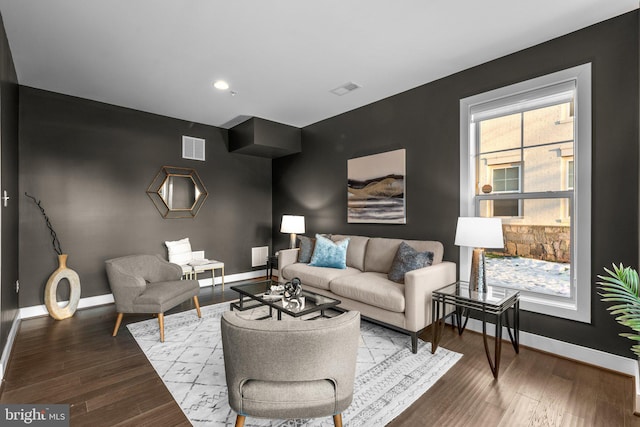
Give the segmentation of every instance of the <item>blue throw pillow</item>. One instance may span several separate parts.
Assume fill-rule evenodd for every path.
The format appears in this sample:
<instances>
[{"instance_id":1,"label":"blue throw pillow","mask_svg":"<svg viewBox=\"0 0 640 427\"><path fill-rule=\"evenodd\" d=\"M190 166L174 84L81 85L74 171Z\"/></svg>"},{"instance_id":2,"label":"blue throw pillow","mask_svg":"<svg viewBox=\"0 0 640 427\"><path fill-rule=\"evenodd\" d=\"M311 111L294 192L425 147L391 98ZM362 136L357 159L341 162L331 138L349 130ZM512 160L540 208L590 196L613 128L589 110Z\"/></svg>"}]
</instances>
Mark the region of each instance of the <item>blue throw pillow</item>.
<instances>
[{"instance_id":1,"label":"blue throw pillow","mask_svg":"<svg viewBox=\"0 0 640 427\"><path fill-rule=\"evenodd\" d=\"M432 265L433 261L434 253L429 251L423 252L419 252L403 241L398 248L388 275L388 279L398 283L404 284L405 274L410 271Z\"/></svg>"},{"instance_id":2,"label":"blue throw pillow","mask_svg":"<svg viewBox=\"0 0 640 427\"><path fill-rule=\"evenodd\" d=\"M316 233L316 241L314 250L311 259L310 266L327 267L341 269L346 269L346 256L349 240L348 238L334 243L333 241Z\"/></svg>"}]
</instances>

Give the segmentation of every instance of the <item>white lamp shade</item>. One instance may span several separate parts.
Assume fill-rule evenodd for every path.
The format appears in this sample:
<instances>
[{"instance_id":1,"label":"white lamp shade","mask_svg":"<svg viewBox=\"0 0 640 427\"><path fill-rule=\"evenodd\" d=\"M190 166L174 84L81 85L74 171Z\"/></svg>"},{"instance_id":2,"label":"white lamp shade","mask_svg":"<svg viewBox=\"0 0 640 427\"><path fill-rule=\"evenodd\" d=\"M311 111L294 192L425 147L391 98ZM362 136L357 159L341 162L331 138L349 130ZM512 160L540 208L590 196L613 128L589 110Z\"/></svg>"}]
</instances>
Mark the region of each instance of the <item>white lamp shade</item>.
<instances>
[{"instance_id":1,"label":"white lamp shade","mask_svg":"<svg viewBox=\"0 0 640 427\"><path fill-rule=\"evenodd\" d=\"M281 227L280 231L283 233L305 233L305 223L304 216L288 215L283 215L282 218Z\"/></svg>"},{"instance_id":2,"label":"white lamp shade","mask_svg":"<svg viewBox=\"0 0 640 427\"><path fill-rule=\"evenodd\" d=\"M455 245L460 246L478 248L503 248L504 246L502 226L502 222L500 218L468 217L459 217L458 219L455 240Z\"/></svg>"}]
</instances>

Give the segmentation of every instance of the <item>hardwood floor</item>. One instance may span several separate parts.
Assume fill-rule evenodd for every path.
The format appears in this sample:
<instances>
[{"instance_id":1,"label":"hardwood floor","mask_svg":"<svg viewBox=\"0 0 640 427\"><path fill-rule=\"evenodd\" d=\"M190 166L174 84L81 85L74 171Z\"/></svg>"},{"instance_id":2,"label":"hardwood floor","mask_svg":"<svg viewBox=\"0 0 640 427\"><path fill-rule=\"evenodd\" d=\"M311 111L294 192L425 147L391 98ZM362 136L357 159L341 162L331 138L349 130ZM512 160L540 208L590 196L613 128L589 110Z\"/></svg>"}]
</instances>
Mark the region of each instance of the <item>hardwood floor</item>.
<instances>
[{"instance_id":1,"label":"hardwood floor","mask_svg":"<svg viewBox=\"0 0 640 427\"><path fill-rule=\"evenodd\" d=\"M70 403L71 426L188 426L188 421L147 360L124 325L149 318L149 316L126 315L117 337L111 336L116 316L114 305L79 310L72 319L57 321L46 316L22 321L0 394L0 403ZM504 342L499 381L494 381L485 356L481 336L468 330L461 337L450 328L446 328L440 345L464 355L459 362L409 408L388 425L395 427L427 426L640 426L640 418L632 414L633 380L628 377L525 348L517 356L508 342ZM232 300L237 297L228 287L223 296L220 289L203 288L199 297L201 306ZM191 300L166 314L195 308Z\"/></svg>"}]
</instances>

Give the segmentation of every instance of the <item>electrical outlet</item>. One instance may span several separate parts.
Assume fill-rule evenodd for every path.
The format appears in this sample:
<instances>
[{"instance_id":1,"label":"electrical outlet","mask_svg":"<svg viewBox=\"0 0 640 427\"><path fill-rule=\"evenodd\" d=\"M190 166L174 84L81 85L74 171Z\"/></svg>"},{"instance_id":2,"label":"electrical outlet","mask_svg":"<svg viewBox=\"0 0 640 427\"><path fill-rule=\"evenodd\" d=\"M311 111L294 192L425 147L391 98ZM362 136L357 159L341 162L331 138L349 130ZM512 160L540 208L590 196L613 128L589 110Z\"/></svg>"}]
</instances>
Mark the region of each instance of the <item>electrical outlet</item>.
<instances>
[{"instance_id":1,"label":"electrical outlet","mask_svg":"<svg viewBox=\"0 0 640 427\"><path fill-rule=\"evenodd\" d=\"M16 293L19 293L20 287L19 281L17 280L16 279L15 285Z\"/></svg>"}]
</instances>

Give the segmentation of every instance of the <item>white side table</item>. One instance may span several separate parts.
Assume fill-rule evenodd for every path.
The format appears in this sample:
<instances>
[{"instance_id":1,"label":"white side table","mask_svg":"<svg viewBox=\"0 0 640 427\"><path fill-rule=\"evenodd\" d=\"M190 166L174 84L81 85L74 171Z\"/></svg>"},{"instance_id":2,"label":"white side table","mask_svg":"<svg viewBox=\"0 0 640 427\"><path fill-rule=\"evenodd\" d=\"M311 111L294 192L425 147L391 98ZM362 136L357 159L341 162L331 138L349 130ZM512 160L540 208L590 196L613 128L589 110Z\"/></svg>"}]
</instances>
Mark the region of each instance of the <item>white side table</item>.
<instances>
[{"instance_id":1,"label":"white side table","mask_svg":"<svg viewBox=\"0 0 640 427\"><path fill-rule=\"evenodd\" d=\"M193 277L193 268L192 266L188 264L183 264L185 265L179 265L182 269L183 275L183 279L192 279Z\"/></svg>"},{"instance_id":2,"label":"white side table","mask_svg":"<svg viewBox=\"0 0 640 427\"><path fill-rule=\"evenodd\" d=\"M212 277L212 286L215 286L215 270L220 268L221 272L221 276L222 292L224 292L224 263L220 261L214 260L199 260L201 261L205 261L204 263L196 262L192 262L193 272L193 276L194 280L197 280L197 275L206 271L211 271Z\"/></svg>"}]
</instances>

